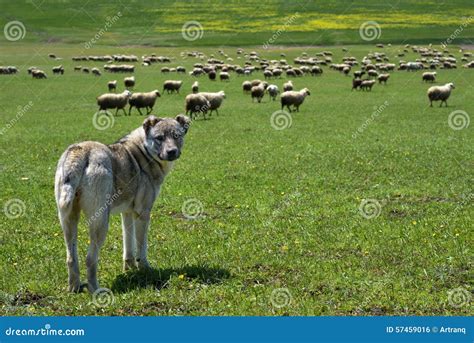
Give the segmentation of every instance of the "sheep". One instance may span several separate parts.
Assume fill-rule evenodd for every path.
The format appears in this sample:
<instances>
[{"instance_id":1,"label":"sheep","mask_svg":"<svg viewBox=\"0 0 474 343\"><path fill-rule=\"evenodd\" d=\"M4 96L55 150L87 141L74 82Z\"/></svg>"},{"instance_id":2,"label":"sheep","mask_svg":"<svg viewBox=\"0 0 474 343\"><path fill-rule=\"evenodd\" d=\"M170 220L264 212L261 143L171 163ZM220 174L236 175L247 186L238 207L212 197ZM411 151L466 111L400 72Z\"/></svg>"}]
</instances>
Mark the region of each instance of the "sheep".
<instances>
[{"instance_id":1,"label":"sheep","mask_svg":"<svg viewBox=\"0 0 474 343\"><path fill-rule=\"evenodd\" d=\"M127 105L129 97L131 96L131 92L129 90L125 90L124 92L119 94L109 93L102 94L101 96L97 97L97 103L99 107L99 111L111 109L116 109L115 115L117 115L119 109L123 110L124 114L126 114L125 110L125 106Z\"/></svg>"},{"instance_id":2,"label":"sheep","mask_svg":"<svg viewBox=\"0 0 474 343\"><path fill-rule=\"evenodd\" d=\"M448 107L447 103L447 99L449 98L452 89L456 89L453 83L448 83L442 86L434 86L429 88L427 92L428 97L430 102L430 107L432 107L432 102L435 101L441 101L440 106L441 108L443 101Z\"/></svg>"},{"instance_id":3,"label":"sheep","mask_svg":"<svg viewBox=\"0 0 474 343\"><path fill-rule=\"evenodd\" d=\"M313 66L311 69L311 75L313 76L322 75L323 71L321 67L317 66Z\"/></svg>"},{"instance_id":4,"label":"sheep","mask_svg":"<svg viewBox=\"0 0 474 343\"><path fill-rule=\"evenodd\" d=\"M359 71L355 71L354 74L354 78L361 78L365 73L365 71L357 70Z\"/></svg>"},{"instance_id":5,"label":"sheep","mask_svg":"<svg viewBox=\"0 0 474 343\"><path fill-rule=\"evenodd\" d=\"M292 82L291 80L283 84L283 90L284 92L288 91L292 91L294 87Z\"/></svg>"},{"instance_id":6,"label":"sheep","mask_svg":"<svg viewBox=\"0 0 474 343\"><path fill-rule=\"evenodd\" d=\"M363 80L356 78L355 77L352 81L352 88L351 90L357 89L356 90L359 88L359 90L361 85L363 81Z\"/></svg>"},{"instance_id":7,"label":"sheep","mask_svg":"<svg viewBox=\"0 0 474 343\"><path fill-rule=\"evenodd\" d=\"M142 114L139 108L146 108L147 112L146 115L152 112L154 106L157 98L162 96L158 90L155 90L150 92L144 93L136 93L132 94L128 100L129 106L129 116L133 107L136 107L141 116Z\"/></svg>"},{"instance_id":8,"label":"sheep","mask_svg":"<svg viewBox=\"0 0 474 343\"><path fill-rule=\"evenodd\" d=\"M267 69L268 70L264 70L263 74L265 78L265 79L269 79L269 78L273 77L273 73L272 71Z\"/></svg>"},{"instance_id":9,"label":"sheep","mask_svg":"<svg viewBox=\"0 0 474 343\"><path fill-rule=\"evenodd\" d=\"M256 97L257 100L259 104L260 103L263 97L265 92L265 88L262 82L258 86L253 86L251 89L251 91L252 103Z\"/></svg>"},{"instance_id":10,"label":"sheep","mask_svg":"<svg viewBox=\"0 0 474 343\"><path fill-rule=\"evenodd\" d=\"M374 77L378 77L378 72L375 70L368 70L367 74L369 75L367 76Z\"/></svg>"},{"instance_id":11,"label":"sheep","mask_svg":"<svg viewBox=\"0 0 474 343\"><path fill-rule=\"evenodd\" d=\"M88 67L84 67L80 70L85 73L90 73L90 69Z\"/></svg>"},{"instance_id":12,"label":"sheep","mask_svg":"<svg viewBox=\"0 0 474 343\"><path fill-rule=\"evenodd\" d=\"M188 114L191 119L193 119L193 115L196 113L202 113L204 117L205 120L206 118L206 114L209 109L211 106L210 102L202 95L198 93L196 94L190 94L186 96L185 101L185 109L187 116Z\"/></svg>"},{"instance_id":13,"label":"sheep","mask_svg":"<svg viewBox=\"0 0 474 343\"><path fill-rule=\"evenodd\" d=\"M33 78L38 79L46 79L47 77L46 73L44 71L37 69L33 69L31 73Z\"/></svg>"},{"instance_id":14,"label":"sheep","mask_svg":"<svg viewBox=\"0 0 474 343\"><path fill-rule=\"evenodd\" d=\"M226 80L224 81L230 81L230 77L228 73L226 72L221 72L219 75L220 80L222 81Z\"/></svg>"},{"instance_id":15,"label":"sheep","mask_svg":"<svg viewBox=\"0 0 474 343\"><path fill-rule=\"evenodd\" d=\"M214 81L216 80L216 72L214 70L210 70L208 74L209 80Z\"/></svg>"},{"instance_id":16,"label":"sheep","mask_svg":"<svg viewBox=\"0 0 474 343\"><path fill-rule=\"evenodd\" d=\"M92 74L94 74L96 76L101 76L101 73L99 69L97 68L92 68L91 70Z\"/></svg>"},{"instance_id":17,"label":"sheep","mask_svg":"<svg viewBox=\"0 0 474 343\"><path fill-rule=\"evenodd\" d=\"M435 82L437 72L426 72L422 74L422 81L429 82L427 81L434 82Z\"/></svg>"},{"instance_id":18,"label":"sheep","mask_svg":"<svg viewBox=\"0 0 474 343\"><path fill-rule=\"evenodd\" d=\"M183 81L177 80L165 80L163 84L163 94L165 91L166 90L168 94L175 92L179 94L179 91L182 85Z\"/></svg>"},{"instance_id":19,"label":"sheep","mask_svg":"<svg viewBox=\"0 0 474 343\"><path fill-rule=\"evenodd\" d=\"M244 81L242 84L243 92L246 93L250 92L252 87L252 83L249 81Z\"/></svg>"},{"instance_id":20,"label":"sheep","mask_svg":"<svg viewBox=\"0 0 474 343\"><path fill-rule=\"evenodd\" d=\"M60 75L64 74L64 69L62 65L58 65L60 66L56 66L52 68L53 75L54 74L62 74Z\"/></svg>"},{"instance_id":21,"label":"sheep","mask_svg":"<svg viewBox=\"0 0 474 343\"><path fill-rule=\"evenodd\" d=\"M217 115L219 115L218 110L220 107L223 101L226 97L225 93L223 90L215 93L205 92L197 93L203 96L209 101L210 105L209 110L210 108L210 112L209 115L211 115L212 111L216 111Z\"/></svg>"},{"instance_id":22,"label":"sheep","mask_svg":"<svg viewBox=\"0 0 474 343\"><path fill-rule=\"evenodd\" d=\"M363 90L371 91L372 88L375 83L375 80L363 80L360 86L360 89Z\"/></svg>"},{"instance_id":23,"label":"sheep","mask_svg":"<svg viewBox=\"0 0 474 343\"><path fill-rule=\"evenodd\" d=\"M108 84L108 88L109 92L116 91L117 85L117 80L112 80L114 81L109 81Z\"/></svg>"},{"instance_id":24,"label":"sheep","mask_svg":"<svg viewBox=\"0 0 474 343\"><path fill-rule=\"evenodd\" d=\"M132 88L135 86L135 77L133 76L129 77L125 77L124 80L124 84L127 89Z\"/></svg>"},{"instance_id":25,"label":"sheep","mask_svg":"<svg viewBox=\"0 0 474 343\"><path fill-rule=\"evenodd\" d=\"M383 82L385 85L390 77L390 74L386 73L384 74L380 74L377 78L379 82L380 85Z\"/></svg>"},{"instance_id":26,"label":"sheep","mask_svg":"<svg viewBox=\"0 0 474 343\"><path fill-rule=\"evenodd\" d=\"M281 94L281 109L283 110L284 106L286 106L287 107L289 112L291 112L291 110L290 106L293 105L299 113L299 107L304 101L305 97L310 95L310 92L308 88L303 88L302 90L298 91L286 91Z\"/></svg>"},{"instance_id":27,"label":"sheep","mask_svg":"<svg viewBox=\"0 0 474 343\"><path fill-rule=\"evenodd\" d=\"M194 94L199 92L199 85L198 81L195 81L192 86L192 93L194 93Z\"/></svg>"},{"instance_id":28,"label":"sheep","mask_svg":"<svg viewBox=\"0 0 474 343\"><path fill-rule=\"evenodd\" d=\"M81 71L82 70L82 66L74 66L74 71Z\"/></svg>"},{"instance_id":29,"label":"sheep","mask_svg":"<svg viewBox=\"0 0 474 343\"><path fill-rule=\"evenodd\" d=\"M277 86L273 84L272 84L267 87L267 91L270 97L273 101L275 101L277 96L278 96L279 92L279 90Z\"/></svg>"}]
</instances>

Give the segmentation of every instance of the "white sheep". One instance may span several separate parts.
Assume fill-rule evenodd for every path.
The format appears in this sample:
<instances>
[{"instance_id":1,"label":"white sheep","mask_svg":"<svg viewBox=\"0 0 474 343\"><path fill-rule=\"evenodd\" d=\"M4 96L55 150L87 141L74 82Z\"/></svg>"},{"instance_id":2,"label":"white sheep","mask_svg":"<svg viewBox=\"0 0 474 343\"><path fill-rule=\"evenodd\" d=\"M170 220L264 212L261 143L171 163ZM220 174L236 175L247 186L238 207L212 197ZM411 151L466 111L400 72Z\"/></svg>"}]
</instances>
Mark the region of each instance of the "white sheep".
<instances>
[{"instance_id":1,"label":"white sheep","mask_svg":"<svg viewBox=\"0 0 474 343\"><path fill-rule=\"evenodd\" d=\"M92 74L94 74L96 76L101 76L101 73L99 69L97 68L92 68L91 70Z\"/></svg>"},{"instance_id":2,"label":"white sheep","mask_svg":"<svg viewBox=\"0 0 474 343\"><path fill-rule=\"evenodd\" d=\"M306 96L310 95L310 92L308 88L303 88L302 90L298 91L286 91L281 94L281 107L282 111L285 105L288 109L290 113L291 111L290 105L291 106L292 104L299 113L299 106L303 103Z\"/></svg>"},{"instance_id":3,"label":"white sheep","mask_svg":"<svg viewBox=\"0 0 474 343\"><path fill-rule=\"evenodd\" d=\"M131 95L128 101L130 106L129 111L130 116L132 107L136 107L141 116L142 115L141 108L146 108L147 112L147 115L152 112L154 106L157 98L161 96L160 92L157 90L152 91L144 93L135 93Z\"/></svg>"},{"instance_id":4,"label":"white sheep","mask_svg":"<svg viewBox=\"0 0 474 343\"><path fill-rule=\"evenodd\" d=\"M109 81L108 84L108 88L109 92L116 91L117 85L117 80L112 80L114 81Z\"/></svg>"},{"instance_id":5,"label":"white sheep","mask_svg":"<svg viewBox=\"0 0 474 343\"><path fill-rule=\"evenodd\" d=\"M275 101L277 96L278 96L279 92L278 86L272 84L267 87L267 91L270 97L273 101Z\"/></svg>"},{"instance_id":6,"label":"white sheep","mask_svg":"<svg viewBox=\"0 0 474 343\"><path fill-rule=\"evenodd\" d=\"M292 81L291 80L283 84L283 90L284 92L288 91L292 91L294 88Z\"/></svg>"},{"instance_id":7,"label":"white sheep","mask_svg":"<svg viewBox=\"0 0 474 343\"><path fill-rule=\"evenodd\" d=\"M128 100L132 93L128 90L126 90L122 93L118 94L111 93L107 93L97 97L97 103L99 107L99 111L104 110L112 109L116 109L115 115L117 115L119 109L123 110L124 114L126 114L125 109L124 109L127 104Z\"/></svg>"},{"instance_id":8,"label":"white sheep","mask_svg":"<svg viewBox=\"0 0 474 343\"><path fill-rule=\"evenodd\" d=\"M426 72L422 74L422 81L429 82L427 81L434 82L435 82L436 78L436 72Z\"/></svg>"},{"instance_id":9,"label":"white sheep","mask_svg":"<svg viewBox=\"0 0 474 343\"><path fill-rule=\"evenodd\" d=\"M250 81L244 81L242 84L243 92L246 93L250 92L252 87L252 85Z\"/></svg>"},{"instance_id":10,"label":"white sheep","mask_svg":"<svg viewBox=\"0 0 474 343\"><path fill-rule=\"evenodd\" d=\"M194 94L199 92L199 85L198 81L195 81L192 85L192 93L194 93Z\"/></svg>"},{"instance_id":11,"label":"white sheep","mask_svg":"<svg viewBox=\"0 0 474 343\"><path fill-rule=\"evenodd\" d=\"M212 111L216 111L217 115L219 115L218 110L220 107L223 101L226 97L224 90L217 92L214 93L206 92L197 93L203 96L209 101L210 105L210 115L212 115Z\"/></svg>"},{"instance_id":12,"label":"white sheep","mask_svg":"<svg viewBox=\"0 0 474 343\"><path fill-rule=\"evenodd\" d=\"M168 94L175 92L179 94L179 91L182 85L183 81L177 80L165 80L163 84L163 94L165 91L166 90Z\"/></svg>"},{"instance_id":13,"label":"white sheep","mask_svg":"<svg viewBox=\"0 0 474 343\"><path fill-rule=\"evenodd\" d=\"M202 113L204 117L205 120L206 118L206 114L209 109L210 109L211 105L209 101L202 95L198 93L196 94L190 94L186 96L185 101L185 108L186 114L190 116L191 119L193 119L193 115L197 113Z\"/></svg>"},{"instance_id":14,"label":"white sheep","mask_svg":"<svg viewBox=\"0 0 474 343\"><path fill-rule=\"evenodd\" d=\"M371 91L372 88L376 81L374 80L364 80L361 82L360 89L363 90Z\"/></svg>"},{"instance_id":15,"label":"white sheep","mask_svg":"<svg viewBox=\"0 0 474 343\"><path fill-rule=\"evenodd\" d=\"M230 81L230 77L228 72L221 72L219 75L221 81Z\"/></svg>"},{"instance_id":16,"label":"white sheep","mask_svg":"<svg viewBox=\"0 0 474 343\"><path fill-rule=\"evenodd\" d=\"M435 101L441 101L440 106L441 108L443 101L448 107L447 102L447 100L450 96L452 89L456 89L453 83L449 83L442 86L434 86L429 88L427 92L428 97L430 102L430 106L432 107L432 102Z\"/></svg>"},{"instance_id":17,"label":"white sheep","mask_svg":"<svg viewBox=\"0 0 474 343\"><path fill-rule=\"evenodd\" d=\"M265 93L265 88L263 83L260 83L260 84L251 88L251 95L252 101L253 103L254 99L257 99L258 103L260 103Z\"/></svg>"},{"instance_id":18,"label":"white sheep","mask_svg":"<svg viewBox=\"0 0 474 343\"><path fill-rule=\"evenodd\" d=\"M135 85L135 77L133 76L129 77L125 77L124 80L124 84L127 89L129 88L133 88Z\"/></svg>"}]
</instances>

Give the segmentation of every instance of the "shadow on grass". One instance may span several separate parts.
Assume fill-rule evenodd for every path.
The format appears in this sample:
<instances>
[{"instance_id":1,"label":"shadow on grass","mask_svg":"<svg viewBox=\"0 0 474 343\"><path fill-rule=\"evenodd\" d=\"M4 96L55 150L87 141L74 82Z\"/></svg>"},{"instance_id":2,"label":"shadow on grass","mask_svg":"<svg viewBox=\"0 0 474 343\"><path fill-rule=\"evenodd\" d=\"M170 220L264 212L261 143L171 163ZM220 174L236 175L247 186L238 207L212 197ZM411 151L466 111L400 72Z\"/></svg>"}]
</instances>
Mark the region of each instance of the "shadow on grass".
<instances>
[{"instance_id":1,"label":"shadow on grass","mask_svg":"<svg viewBox=\"0 0 474 343\"><path fill-rule=\"evenodd\" d=\"M199 282L207 284L214 284L219 283L230 277L229 271L221 268L213 268L198 266L187 266L180 268L175 268L159 269L151 268L147 270L137 270L129 271L120 275L113 281L111 290L116 293L124 293L134 289L152 287L159 289L166 287L171 276L184 275L188 279L193 279Z\"/></svg>"}]
</instances>

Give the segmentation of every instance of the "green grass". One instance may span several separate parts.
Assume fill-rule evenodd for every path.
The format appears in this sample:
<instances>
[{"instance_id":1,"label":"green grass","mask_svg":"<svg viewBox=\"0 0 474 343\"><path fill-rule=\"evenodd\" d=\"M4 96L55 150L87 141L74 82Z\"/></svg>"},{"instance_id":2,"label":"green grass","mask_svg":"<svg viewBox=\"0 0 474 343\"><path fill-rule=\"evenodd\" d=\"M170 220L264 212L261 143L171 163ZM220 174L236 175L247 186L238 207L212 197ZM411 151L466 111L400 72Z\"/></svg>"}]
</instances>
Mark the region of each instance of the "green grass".
<instances>
[{"instance_id":1,"label":"green grass","mask_svg":"<svg viewBox=\"0 0 474 343\"><path fill-rule=\"evenodd\" d=\"M109 233L100 257L99 282L114 292L114 303L101 308L94 305L89 294L68 294L64 244L54 202L53 185L56 162L68 145L85 139L111 143L142 124L143 118L136 114L116 117L114 127L99 132L92 124L96 96L106 91L106 82L123 76L106 74L99 78L72 72L71 56L82 53L77 46L16 43L2 48L0 65L14 64L22 68L19 76L0 76L0 129L17 116L18 108L32 102L31 108L1 136L0 165L0 206L15 198L25 202L24 215L12 220L0 213L0 313L10 315L401 315L472 315L472 303L456 308L449 303L448 292L461 287L470 292L473 286L472 241L472 188L473 144L472 125L457 132L448 126L448 115L455 110L467 111L472 118L474 70L438 70L438 83L456 83L448 108L428 107L425 84L421 82L421 73L393 72L387 86L376 85L371 93L350 91L351 79L326 68L322 77L304 77L294 80L297 88L308 87L312 92L298 113L292 113L292 127L279 131L272 128L269 117L279 108L278 102L253 103L241 90L242 79L233 75L230 84L200 79L201 90L226 90L227 97L217 118L193 121L182 155L165 183L153 211L149 239L149 259L155 270L147 274L122 273L120 217L112 217ZM183 111L185 94L189 92L193 80L190 76L160 75L160 64L136 69L137 92L160 88L164 79L179 78L184 80L182 95L162 95L154 113L160 116L174 116ZM183 65L190 69L197 59L180 60L181 48L124 48L95 46L91 54L124 53L146 54L154 52L176 58L171 66ZM203 205L203 215L197 220L186 220L180 212L184 201L195 198ZM366 220L358 210L363 199L377 199L381 206L380 216ZM280 308L271 302L272 291L285 287L291 295L291 303ZM82 219L78 236L83 279L88 235ZM375 109L388 101L386 108L356 139L352 137ZM25 70L32 64L47 70L48 80L32 80ZM349 46L349 54L361 59L374 46ZM52 76L51 66L61 63L67 68L64 76ZM285 48L289 62L302 52L302 48ZM259 50L265 58L279 58L279 51ZM384 49L395 63L398 46ZM64 58L60 63L46 58L51 51ZM342 50L333 46L334 61L341 61ZM235 48L223 48L239 64ZM206 54L217 53L217 48L202 48ZM103 63L80 62L85 65L102 67ZM310 56L323 49L307 48ZM405 60L414 60L417 56L410 52ZM285 79L273 81L281 86ZM459 60L457 48L451 49Z\"/></svg>"},{"instance_id":2,"label":"green grass","mask_svg":"<svg viewBox=\"0 0 474 343\"><path fill-rule=\"evenodd\" d=\"M106 30L97 44L114 45L194 46L236 45L263 44L278 30L284 31L274 44L287 45L366 44L359 36L359 27L368 20L376 21L380 26L381 34L376 42L395 43L431 43L440 44L465 22L469 16L474 16L472 0L434 1L430 0L364 1L309 0L301 1L267 0L257 2L249 0L196 0L192 1L146 0L132 2L109 0L90 1L74 0L20 0L16 1L0 0L2 25L13 20L20 20L26 27L25 41L34 42L60 42L85 44L102 29ZM203 36L199 40L188 42L181 35L182 25L189 21L198 21L203 27ZM473 44L474 32L471 18L470 24L463 27L462 33L456 36L453 43ZM111 19L120 12L121 16L117 21ZM106 21L114 23L105 29ZM295 20L287 21L297 13Z\"/></svg>"}]
</instances>

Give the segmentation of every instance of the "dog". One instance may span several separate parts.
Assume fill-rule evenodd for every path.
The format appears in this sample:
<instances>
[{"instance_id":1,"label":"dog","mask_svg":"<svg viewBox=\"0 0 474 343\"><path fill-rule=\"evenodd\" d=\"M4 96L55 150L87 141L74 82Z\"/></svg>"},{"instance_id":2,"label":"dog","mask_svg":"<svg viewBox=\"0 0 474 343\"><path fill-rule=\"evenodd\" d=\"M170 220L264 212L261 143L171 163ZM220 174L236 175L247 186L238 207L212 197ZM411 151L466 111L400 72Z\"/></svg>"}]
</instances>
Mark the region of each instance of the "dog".
<instances>
[{"instance_id":1,"label":"dog","mask_svg":"<svg viewBox=\"0 0 474 343\"><path fill-rule=\"evenodd\" d=\"M59 160L55 177L55 195L60 223L63 231L67 250L68 282L70 292L79 292L86 287L92 293L99 289L97 274L99 251L105 240L108 229L110 214L121 213L123 237L123 261L124 271L134 268L145 269L150 267L147 258L147 235L153 203L159 194L161 186L166 176L172 168L174 161L179 158L190 122L188 117L180 114L174 118L158 118L152 115L144 121L143 125L113 144L107 145L97 142L87 141L69 146ZM87 283L82 284L80 280L77 246L78 223L81 210L85 214L89 228L90 242L86 260L87 272Z\"/></svg>"}]
</instances>

